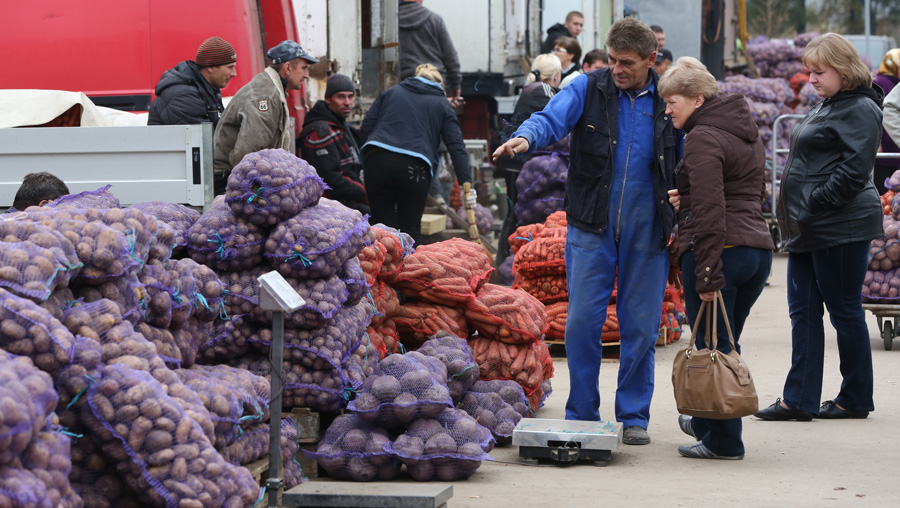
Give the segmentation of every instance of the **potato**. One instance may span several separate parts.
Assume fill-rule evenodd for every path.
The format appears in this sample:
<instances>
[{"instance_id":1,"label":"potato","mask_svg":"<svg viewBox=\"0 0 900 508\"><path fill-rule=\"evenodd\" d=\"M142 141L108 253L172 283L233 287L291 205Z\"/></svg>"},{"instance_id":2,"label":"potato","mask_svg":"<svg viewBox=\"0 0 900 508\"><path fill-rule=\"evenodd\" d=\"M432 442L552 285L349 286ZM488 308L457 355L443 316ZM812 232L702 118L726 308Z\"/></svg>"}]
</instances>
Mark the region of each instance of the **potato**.
<instances>
[{"instance_id":1,"label":"potato","mask_svg":"<svg viewBox=\"0 0 900 508\"><path fill-rule=\"evenodd\" d=\"M188 252L195 261L217 270L239 271L257 266L262 262L263 243L266 236L264 231L256 225L234 216L229 207L223 203L211 206L188 230Z\"/></svg>"}]
</instances>

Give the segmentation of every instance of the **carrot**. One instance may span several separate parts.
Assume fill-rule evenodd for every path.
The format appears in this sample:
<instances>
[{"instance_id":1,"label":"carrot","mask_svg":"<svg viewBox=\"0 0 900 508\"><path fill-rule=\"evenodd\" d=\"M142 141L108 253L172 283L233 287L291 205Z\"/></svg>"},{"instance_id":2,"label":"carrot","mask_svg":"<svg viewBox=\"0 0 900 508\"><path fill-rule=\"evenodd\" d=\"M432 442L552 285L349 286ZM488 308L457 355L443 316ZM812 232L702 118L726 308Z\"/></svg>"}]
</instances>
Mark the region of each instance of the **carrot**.
<instances>
[{"instance_id":1,"label":"carrot","mask_svg":"<svg viewBox=\"0 0 900 508\"><path fill-rule=\"evenodd\" d=\"M510 365L510 373L516 374L524 369L527 359L528 347L521 347L515 360Z\"/></svg>"}]
</instances>

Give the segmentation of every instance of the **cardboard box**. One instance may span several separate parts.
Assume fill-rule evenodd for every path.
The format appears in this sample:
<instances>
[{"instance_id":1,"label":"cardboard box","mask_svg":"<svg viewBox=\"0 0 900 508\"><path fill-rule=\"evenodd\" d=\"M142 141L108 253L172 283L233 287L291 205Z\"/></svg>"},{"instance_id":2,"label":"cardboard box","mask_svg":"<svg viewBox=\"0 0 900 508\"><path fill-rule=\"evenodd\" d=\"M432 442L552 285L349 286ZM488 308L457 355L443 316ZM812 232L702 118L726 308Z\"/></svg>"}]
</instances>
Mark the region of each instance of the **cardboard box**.
<instances>
[{"instance_id":1,"label":"cardboard box","mask_svg":"<svg viewBox=\"0 0 900 508\"><path fill-rule=\"evenodd\" d=\"M446 228L446 223L447 217L442 214L423 214L421 221L421 235L432 235L444 231Z\"/></svg>"}]
</instances>

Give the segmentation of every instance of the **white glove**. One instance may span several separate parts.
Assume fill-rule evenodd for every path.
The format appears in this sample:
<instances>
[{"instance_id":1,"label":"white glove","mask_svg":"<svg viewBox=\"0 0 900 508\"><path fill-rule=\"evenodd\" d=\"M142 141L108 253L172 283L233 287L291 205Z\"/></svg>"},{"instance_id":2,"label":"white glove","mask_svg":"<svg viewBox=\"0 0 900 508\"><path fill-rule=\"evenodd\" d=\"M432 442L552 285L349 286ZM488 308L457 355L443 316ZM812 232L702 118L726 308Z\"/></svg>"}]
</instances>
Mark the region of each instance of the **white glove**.
<instances>
[{"instance_id":1,"label":"white glove","mask_svg":"<svg viewBox=\"0 0 900 508\"><path fill-rule=\"evenodd\" d=\"M470 189L468 194L466 197L466 202L469 208L474 208L477 202L477 194L475 189Z\"/></svg>"}]
</instances>

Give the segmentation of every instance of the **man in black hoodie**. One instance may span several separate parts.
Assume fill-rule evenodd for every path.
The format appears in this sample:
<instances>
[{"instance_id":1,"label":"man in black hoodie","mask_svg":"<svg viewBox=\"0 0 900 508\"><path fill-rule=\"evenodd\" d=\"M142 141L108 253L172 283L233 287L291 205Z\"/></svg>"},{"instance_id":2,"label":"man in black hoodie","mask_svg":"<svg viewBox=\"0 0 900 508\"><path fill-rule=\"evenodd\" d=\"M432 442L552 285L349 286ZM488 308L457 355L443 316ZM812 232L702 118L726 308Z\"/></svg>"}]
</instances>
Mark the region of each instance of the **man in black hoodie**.
<instances>
[{"instance_id":1,"label":"man in black hoodie","mask_svg":"<svg viewBox=\"0 0 900 508\"><path fill-rule=\"evenodd\" d=\"M443 19L422 5L422 0L405 0L400 3L398 17L399 31L401 80L414 76L418 65L429 63L435 66L445 79L447 97L453 101L459 97L461 80L460 67L458 56Z\"/></svg>"},{"instance_id":2,"label":"man in black hoodie","mask_svg":"<svg viewBox=\"0 0 900 508\"><path fill-rule=\"evenodd\" d=\"M583 30L584 22L584 17L582 13L577 11L572 11L567 14L565 24L556 24L550 27L547 31L547 37L541 47L541 54L552 53L555 41L560 37L568 37L577 38Z\"/></svg>"},{"instance_id":3,"label":"man in black hoodie","mask_svg":"<svg viewBox=\"0 0 900 508\"><path fill-rule=\"evenodd\" d=\"M156 98L150 106L148 121L148 125L161 125L194 124L212 122L214 130L224 109L220 90L226 87L229 81L236 76L236 53L232 45L219 37L211 37L203 42L196 53L195 61L185 60L163 74L155 89Z\"/></svg>"},{"instance_id":4,"label":"man in black hoodie","mask_svg":"<svg viewBox=\"0 0 900 508\"><path fill-rule=\"evenodd\" d=\"M353 108L355 100L355 86L348 76L335 74L328 78L324 99L316 103L305 118L302 132L298 137L297 144L301 149L302 158L315 168L318 174L330 188L325 195L363 213L369 213L365 188L360 178L361 168L358 140L358 131L347 124L346 120Z\"/></svg>"}]
</instances>

